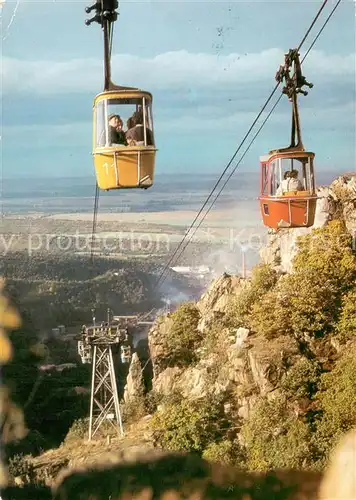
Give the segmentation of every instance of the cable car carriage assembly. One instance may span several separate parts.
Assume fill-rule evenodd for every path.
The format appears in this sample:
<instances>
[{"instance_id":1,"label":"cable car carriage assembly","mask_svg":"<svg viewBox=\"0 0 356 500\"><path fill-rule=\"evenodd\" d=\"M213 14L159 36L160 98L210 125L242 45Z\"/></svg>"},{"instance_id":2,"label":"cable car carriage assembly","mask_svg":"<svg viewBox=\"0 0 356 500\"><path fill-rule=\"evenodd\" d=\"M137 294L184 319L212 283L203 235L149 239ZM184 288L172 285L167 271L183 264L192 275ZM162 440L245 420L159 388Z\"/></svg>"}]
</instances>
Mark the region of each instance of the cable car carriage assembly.
<instances>
[{"instance_id":1,"label":"cable car carriage assembly","mask_svg":"<svg viewBox=\"0 0 356 500\"><path fill-rule=\"evenodd\" d=\"M98 0L95 4L85 9L87 14L96 9L96 15L91 19L85 21L88 26L94 21L102 25L104 40L104 91L96 96L94 100L93 119L93 154L97 185L101 190L140 188L146 189L154 184L155 156L156 150L154 140L152 109L152 94L137 88L114 85L111 80L111 54L113 35L113 24L117 19L117 12L118 4L117 0ZM123 128L128 127L125 133Z\"/></svg>"},{"instance_id":2,"label":"cable car carriage assembly","mask_svg":"<svg viewBox=\"0 0 356 500\"><path fill-rule=\"evenodd\" d=\"M276 81L281 82L285 79L285 86L282 92L287 95L292 103L292 117L291 140L290 146L270 151L268 155L260 157L261 168L260 207L264 225L275 230L282 228L310 227L314 224L317 196L315 190L314 167L313 168L314 153L305 151L302 141L297 98L297 93L308 94L301 88L305 85L312 89L313 84L307 82L301 71L298 49L291 49L285 56L285 63L276 74ZM291 78L290 73L292 66L295 72Z\"/></svg>"}]
</instances>

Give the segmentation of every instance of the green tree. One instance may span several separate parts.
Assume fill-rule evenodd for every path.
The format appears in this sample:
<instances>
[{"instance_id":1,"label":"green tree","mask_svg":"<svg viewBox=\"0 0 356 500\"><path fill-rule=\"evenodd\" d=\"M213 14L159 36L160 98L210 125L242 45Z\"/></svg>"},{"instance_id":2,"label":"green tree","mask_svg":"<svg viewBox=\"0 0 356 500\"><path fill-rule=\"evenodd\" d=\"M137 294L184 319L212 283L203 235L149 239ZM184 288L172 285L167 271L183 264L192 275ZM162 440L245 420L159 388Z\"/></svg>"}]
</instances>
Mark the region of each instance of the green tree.
<instances>
[{"instance_id":1,"label":"green tree","mask_svg":"<svg viewBox=\"0 0 356 500\"><path fill-rule=\"evenodd\" d=\"M251 311L251 323L253 330L268 337L287 333L301 339L320 337L334 330L342 305L342 298L354 285L356 277L356 261L351 249L351 237L347 232L344 225L339 221L332 221L326 227L314 230L311 234L301 237L298 241L298 252L293 261L293 272L281 278L276 286L262 297L260 301L254 304Z\"/></svg>"},{"instance_id":2,"label":"green tree","mask_svg":"<svg viewBox=\"0 0 356 500\"><path fill-rule=\"evenodd\" d=\"M351 248L352 238L341 221L332 221L324 228L313 230L312 234L308 235L300 240L298 252L293 263L295 271L288 280L294 292L291 296L293 327L296 335L302 335L306 332L315 336L322 335L330 331L334 326L341 308L341 298L352 287L356 277L356 261Z\"/></svg>"},{"instance_id":3,"label":"green tree","mask_svg":"<svg viewBox=\"0 0 356 500\"><path fill-rule=\"evenodd\" d=\"M266 337L270 339L279 335L292 334L293 331L292 324L291 314L289 309L290 305L290 299L285 289L285 276L282 276L274 288L268 291L252 306L248 323L253 332Z\"/></svg>"},{"instance_id":4,"label":"green tree","mask_svg":"<svg viewBox=\"0 0 356 500\"><path fill-rule=\"evenodd\" d=\"M169 354L169 359L171 363L187 365L197 360L198 358L196 351L200 346L203 338L197 327L200 318L200 314L194 303L186 302L181 305L171 316L172 321L172 325L170 329L167 329L166 335L164 339L165 349Z\"/></svg>"}]
</instances>

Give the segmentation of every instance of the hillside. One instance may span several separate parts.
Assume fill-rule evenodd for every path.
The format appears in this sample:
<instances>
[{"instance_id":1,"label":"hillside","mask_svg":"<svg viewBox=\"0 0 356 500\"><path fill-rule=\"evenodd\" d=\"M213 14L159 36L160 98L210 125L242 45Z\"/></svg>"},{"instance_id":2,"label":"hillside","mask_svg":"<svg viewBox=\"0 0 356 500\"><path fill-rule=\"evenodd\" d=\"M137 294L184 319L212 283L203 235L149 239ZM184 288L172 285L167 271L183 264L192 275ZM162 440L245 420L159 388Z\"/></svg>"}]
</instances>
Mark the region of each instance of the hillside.
<instances>
[{"instance_id":1,"label":"hillside","mask_svg":"<svg viewBox=\"0 0 356 500\"><path fill-rule=\"evenodd\" d=\"M158 441L167 449L185 449L190 446L204 456L243 466L250 470L267 470L273 468L289 468L322 470L328 461L330 452L342 434L356 425L356 415L354 405L356 389L356 262L353 235L356 228L356 175L348 175L336 180L319 200L317 223L314 229L282 230L270 235L270 244L262 253L266 261L254 269L251 279L244 280L236 276L224 275L214 282L198 302L183 304L177 312L158 323L148 336L154 373L152 386L157 398L167 402L153 417L154 426L158 429ZM199 418L226 419L226 429L189 437L189 425L183 416L199 409ZM224 412L220 417L216 415L218 404ZM210 405L214 397L217 405ZM320 218L322 208L325 216ZM172 415L178 418L179 426Z\"/></svg>"},{"instance_id":2,"label":"hillside","mask_svg":"<svg viewBox=\"0 0 356 500\"><path fill-rule=\"evenodd\" d=\"M75 421L60 446L44 453L28 449L28 455L12 462L12 474L27 482L24 466L30 472L31 482L61 483L57 475L62 468L76 469L95 465L100 469L91 477L104 478L105 467L113 466L109 493L118 495L124 490L114 481L133 473L137 491L150 484L155 492L164 490L152 486L158 470L164 470L164 479L169 476L169 459L178 467L171 454L160 466L161 454L194 452L197 477L203 478L205 495L195 498L236 498L267 499L301 498L316 499L318 487L334 447L346 433L356 426L355 394L356 390L356 263L353 235L356 229L356 174L348 174L336 180L330 187L320 189L315 228L300 230L282 230L269 236L269 244L262 252L262 262L248 279L225 274L214 281L197 302L185 302L173 313L159 317L149 333L148 344L153 370L153 379L145 386L141 378L139 359L134 355L130 368L123 405L126 434L123 439L111 438L84 445L86 420ZM74 498L76 480L87 492L85 498L89 498L90 472L64 478L61 498ZM283 480L273 494L267 486L270 470ZM172 479L172 488L179 492L182 482L176 473ZM125 460L135 460L145 454L128 473ZM156 472L150 477L145 465L147 461ZM217 463L226 468L224 473L216 466L209 463ZM78 406L78 419L83 418L84 412ZM240 490L245 480L250 485ZM222 489L210 492L218 484ZM258 493L257 482L264 493ZM184 455L178 455L182 465Z\"/></svg>"},{"instance_id":3,"label":"hillside","mask_svg":"<svg viewBox=\"0 0 356 500\"><path fill-rule=\"evenodd\" d=\"M59 324L70 325L80 325L90 321L92 316L91 310L95 306L97 318L105 318L108 306L115 314L135 314L161 308L165 306L164 298L166 293L175 303L175 295L182 295L188 297L196 295L201 286L198 282L186 283L182 277L174 273L169 273L166 287L158 291L153 288L162 269L156 262L97 257L92 271L88 257L66 254L29 255L25 252L11 252L3 258L1 264L1 273L6 279L6 289L11 296L19 298L23 307L30 311L36 328L40 331L47 331Z\"/></svg>"}]
</instances>

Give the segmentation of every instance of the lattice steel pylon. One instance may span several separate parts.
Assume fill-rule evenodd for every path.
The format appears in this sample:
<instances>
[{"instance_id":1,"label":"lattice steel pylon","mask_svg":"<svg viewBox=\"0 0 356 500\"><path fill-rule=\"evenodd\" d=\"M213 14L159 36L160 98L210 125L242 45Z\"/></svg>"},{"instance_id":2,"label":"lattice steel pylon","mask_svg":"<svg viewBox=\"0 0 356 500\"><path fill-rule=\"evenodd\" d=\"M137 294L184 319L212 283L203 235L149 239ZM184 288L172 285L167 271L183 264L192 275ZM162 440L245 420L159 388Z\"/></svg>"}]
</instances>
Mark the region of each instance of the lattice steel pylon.
<instances>
[{"instance_id":1,"label":"lattice steel pylon","mask_svg":"<svg viewBox=\"0 0 356 500\"><path fill-rule=\"evenodd\" d=\"M112 344L93 344L92 372L91 394L90 403L89 432L89 442L104 422L108 421L116 431L120 430L123 436L123 428L119 401L112 350Z\"/></svg>"},{"instance_id":2,"label":"lattice steel pylon","mask_svg":"<svg viewBox=\"0 0 356 500\"><path fill-rule=\"evenodd\" d=\"M93 316L93 325L89 326L83 325L80 337L78 337L78 351L83 363L92 363L92 371L89 426L89 442L104 423L108 421L117 432L123 434L123 429L113 355L113 346L119 347L121 363L128 364L131 360L131 348L129 338L128 327L142 325L151 326L154 321L140 321L138 316L115 316L111 318L108 310L107 322L97 325Z\"/></svg>"},{"instance_id":3,"label":"lattice steel pylon","mask_svg":"<svg viewBox=\"0 0 356 500\"><path fill-rule=\"evenodd\" d=\"M105 422L109 422L117 432L123 434L123 428L120 407L113 354L113 346L120 346L121 350L121 361L124 363L129 363L131 358L131 354L127 330L127 327L123 327L119 322L115 324L109 321L96 326L94 319L92 327L83 325L80 338L78 342L78 352L81 357L83 363L92 363L92 372L90 402L89 429L89 442Z\"/></svg>"}]
</instances>

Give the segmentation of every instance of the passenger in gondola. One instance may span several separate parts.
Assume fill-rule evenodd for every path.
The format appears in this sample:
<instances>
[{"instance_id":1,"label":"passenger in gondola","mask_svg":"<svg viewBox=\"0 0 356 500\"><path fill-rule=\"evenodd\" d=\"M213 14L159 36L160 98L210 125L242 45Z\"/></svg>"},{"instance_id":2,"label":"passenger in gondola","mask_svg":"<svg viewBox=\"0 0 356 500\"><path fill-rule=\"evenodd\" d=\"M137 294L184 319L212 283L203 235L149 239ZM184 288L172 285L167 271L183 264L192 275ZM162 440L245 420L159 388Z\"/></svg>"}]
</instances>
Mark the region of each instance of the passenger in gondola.
<instances>
[{"instance_id":1,"label":"passenger in gondola","mask_svg":"<svg viewBox=\"0 0 356 500\"><path fill-rule=\"evenodd\" d=\"M298 171L294 169L292 169L290 173L290 177L294 182L297 186L296 190L299 191L304 189L302 184L298 178Z\"/></svg>"},{"instance_id":2,"label":"passenger in gondola","mask_svg":"<svg viewBox=\"0 0 356 500\"><path fill-rule=\"evenodd\" d=\"M127 136L127 134L129 130L134 128L135 126L134 119L134 115L128 118L126 123L127 127L127 131L125 133L126 139L128 139Z\"/></svg>"},{"instance_id":3,"label":"passenger in gondola","mask_svg":"<svg viewBox=\"0 0 356 500\"><path fill-rule=\"evenodd\" d=\"M276 193L277 196L280 196L287 192L290 192L303 190L303 187L301 183L298 178L298 171L296 170L293 170L285 172L283 181L281 183L279 187L277 188Z\"/></svg>"},{"instance_id":4,"label":"passenger in gondola","mask_svg":"<svg viewBox=\"0 0 356 500\"><path fill-rule=\"evenodd\" d=\"M144 134L143 115L142 110L134 113L132 117L127 122L128 129L126 133L126 138L129 145L135 145L144 146ZM153 139L151 130L146 126L146 136L147 146L153 145Z\"/></svg>"},{"instance_id":5,"label":"passenger in gondola","mask_svg":"<svg viewBox=\"0 0 356 500\"><path fill-rule=\"evenodd\" d=\"M127 146L126 136L123 130L122 131L123 124L122 120L120 116L115 114L109 115L109 144L113 146L118 145L123 145Z\"/></svg>"}]
</instances>

